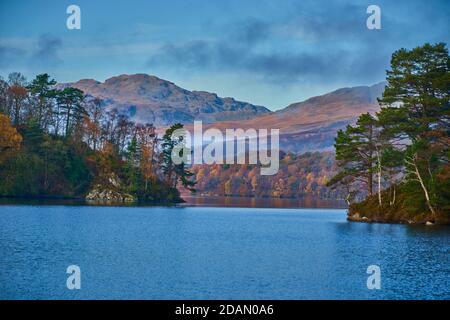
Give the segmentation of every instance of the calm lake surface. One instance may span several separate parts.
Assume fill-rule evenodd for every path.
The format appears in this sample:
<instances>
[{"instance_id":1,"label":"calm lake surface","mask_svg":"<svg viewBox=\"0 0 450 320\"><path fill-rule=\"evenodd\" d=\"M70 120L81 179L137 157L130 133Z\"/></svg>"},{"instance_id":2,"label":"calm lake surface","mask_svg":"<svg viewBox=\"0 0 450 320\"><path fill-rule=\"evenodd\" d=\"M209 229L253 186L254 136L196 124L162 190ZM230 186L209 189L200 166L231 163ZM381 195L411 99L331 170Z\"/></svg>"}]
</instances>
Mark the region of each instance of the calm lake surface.
<instances>
[{"instance_id":1,"label":"calm lake surface","mask_svg":"<svg viewBox=\"0 0 450 320\"><path fill-rule=\"evenodd\" d=\"M217 206L205 207L186 205L178 207L120 207L49 205L15 205L5 204L0 206L0 299L141 299L397 299L450 299L450 227L347 223L345 209L303 209L224 207ZM73 264L81 267L81 289L72 291L66 288L66 268ZM369 265L379 265L381 269L381 290L368 290L366 269Z\"/></svg>"}]
</instances>

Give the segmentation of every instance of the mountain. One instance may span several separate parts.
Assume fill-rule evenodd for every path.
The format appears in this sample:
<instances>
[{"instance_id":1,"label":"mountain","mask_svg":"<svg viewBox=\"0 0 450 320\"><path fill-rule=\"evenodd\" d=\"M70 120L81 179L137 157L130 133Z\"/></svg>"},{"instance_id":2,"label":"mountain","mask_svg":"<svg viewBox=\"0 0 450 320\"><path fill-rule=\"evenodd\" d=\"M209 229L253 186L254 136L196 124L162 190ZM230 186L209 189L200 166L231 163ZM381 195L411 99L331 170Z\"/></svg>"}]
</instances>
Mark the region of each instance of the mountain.
<instances>
[{"instance_id":1,"label":"mountain","mask_svg":"<svg viewBox=\"0 0 450 320\"><path fill-rule=\"evenodd\" d=\"M216 94L203 91L191 91L178 87L174 83L146 74L139 74L127 75L126 74L110 78L103 82L90 79L84 79L77 82L58 84L60 88L71 86L77 88L89 95L104 100L105 108L111 109L116 108L119 112L127 114L135 121L152 123L157 126L165 126L176 123L191 123L195 120L201 120L206 123L229 120L242 120L251 119L258 115L271 112L266 108L239 101L232 98L220 98Z\"/></svg>"},{"instance_id":2,"label":"mountain","mask_svg":"<svg viewBox=\"0 0 450 320\"><path fill-rule=\"evenodd\" d=\"M376 98L381 97L386 83L382 82L371 86L361 86L341 89L319 96L313 97L302 102L292 104L281 110L263 115L244 121L227 121L208 125L224 130L228 128L255 128L280 129L280 147L285 151L299 152L332 150L336 133L340 129L349 124L354 123L360 114L368 112L373 113L380 109Z\"/></svg>"},{"instance_id":3,"label":"mountain","mask_svg":"<svg viewBox=\"0 0 450 320\"><path fill-rule=\"evenodd\" d=\"M60 88L70 86L82 90L88 95L102 99L106 109L116 108L122 113L129 115L134 121L152 123L159 127L166 127L177 122L185 124L187 128L191 128L194 120L203 120L205 129L213 127L223 130L237 128L255 128L280 129L280 145L283 150L299 153L309 151L317 151L332 150L337 130L344 128L347 124L354 123L359 115L366 112L374 113L379 110L377 98L381 97L386 83L382 82L371 86L362 86L342 88L326 94L310 98L302 102L294 103L280 110L273 112L264 107L238 101L232 98L222 98L213 93L202 91L191 91L178 87L173 83L148 74L118 75L101 82L90 79L85 79L72 83L58 84Z\"/></svg>"}]
</instances>

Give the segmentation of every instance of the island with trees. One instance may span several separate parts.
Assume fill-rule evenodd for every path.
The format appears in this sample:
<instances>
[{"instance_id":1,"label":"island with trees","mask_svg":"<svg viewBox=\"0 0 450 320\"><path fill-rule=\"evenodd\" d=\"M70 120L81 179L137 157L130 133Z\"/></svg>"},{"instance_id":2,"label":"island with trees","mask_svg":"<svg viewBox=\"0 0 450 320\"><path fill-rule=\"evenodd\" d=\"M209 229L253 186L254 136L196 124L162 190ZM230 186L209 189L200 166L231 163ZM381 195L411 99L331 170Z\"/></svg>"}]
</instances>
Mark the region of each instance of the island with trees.
<instances>
[{"instance_id":1,"label":"island with trees","mask_svg":"<svg viewBox=\"0 0 450 320\"><path fill-rule=\"evenodd\" d=\"M184 163L174 165L170 156L175 145L181 142L170 140L170 132L183 126L178 123L170 128L161 140L152 124L137 124L116 110L105 110L101 100L86 95L80 90L72 87L58 88L55 81L47 74L39 74L29 83L21 73L11 73L7 80L0 79L0 197L45 198L73 198L115 203L122 202L176 203L182 201L176 186L181 185L193 190L195 182L191 178L191 174Z\"/></svg>"},{"instance_id":2,"label":"island with trees","mask_svg":"<svg viewBox=\"0 0 450 320\"><path fill-rule=\"evenodd\" d=\"M347 200L349 204L348 219L352 221L445 224L450 223L450 166L449 162L450 128L450 60L448 50L445 44L439 43L434 45L428 44L409 50L401 49L392 54L391 67L387 72L387 86L379 103L382 109L374 115L367 113L360 116L355 125L348 125L346 129L338 132L335 142L336 159L339 172L329 181L328 185L344 187L347 191ZM362 192L368 196L363 202L354 203L355 196Z\"/></svg>"}]
</instances>

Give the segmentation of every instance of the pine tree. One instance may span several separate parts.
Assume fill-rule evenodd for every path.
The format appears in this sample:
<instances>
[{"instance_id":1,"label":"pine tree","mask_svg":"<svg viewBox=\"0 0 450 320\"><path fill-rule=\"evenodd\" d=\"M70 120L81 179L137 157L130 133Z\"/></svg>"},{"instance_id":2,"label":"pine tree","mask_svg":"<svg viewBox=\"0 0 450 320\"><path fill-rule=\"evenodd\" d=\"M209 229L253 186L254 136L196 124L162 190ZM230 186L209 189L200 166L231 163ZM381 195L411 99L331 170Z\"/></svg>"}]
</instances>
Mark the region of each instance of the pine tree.
<instances>
[{"instance_id":1,"label":"pine tree","mask_svg":"<svg viewBox=\"0 0 450 320\"><path fill-rule=\"evenodd\" d=\"M368 113L361 115L354 126L348 125L345 130L339 130L335 139L336 159L341 170L341 172L333 178L329 184L335 184L339 182L343 182L350 183L354 181L362 181L367 187L367 191L369 195L373 195L373 176L376 169L377 155L377 120L371 115Z\"/></svg>"},{"instance_id":2,"label":"pine tree","mask_svg":"<svg viewBox=\"0 0 450 320\"><path fill-rule=\"evenodd\" d=\"M391 69L387 73L388 84L380 102L382 108L378 115L380 124L383 128L383 133L399 151L403 151L406 177L411 181L417 183L423 193L427 206L436 219L436 208L437 190L436 177L444 164L448 164L448 158L450 126L450 58L445 44L439 43L434 45L429 44L409 50L401 49L392 54Z\"/></svg>"},{"instance_id":3,"label":"pine tree","mask_svg":"<svg viewBox=\"0 0 450 320\"><path fill-rule=\"evenodd\" d=\"M166 130L162 140L162 166L164 174L165 174L167 183L175 189L179 180L183 186L192 192L195 192L194 186L197 182L191 178L194 174L187 169L185 160L178 164L173 163L173 154L175 147L179 147L183 145L185 141L182 136L177 139L172 139L172 134L177 130L183 129L183 124L177 123ZM179 148L182 153L187 151L185 148ZM182 154L179 155L183 158L188 155Z\"/></svg>"},{"instance_id":4,"label":"pine tree","mask_svg":"<svg viewBox=\"0 0 450 320\"><path fill-rule=\"evenodd\" d=\"M63 111L60 112L65 116L65 136L70 136L72 129L74 123L81 120L83 115L87 114L87 113L82 104L84 97L83 91L72 87L68 87L60 91L57 92L56 97L59 106Z\"/></svg>"},{"instance_id":5,"label":"pine tree","mask_svg":"<svg viewBox=\"0 0 450 320\"><path fill-rule=\"evenodd\" d=\"M45 129L47 127L52 110L52 107L48 100L56 96L56 90L52 88L56 83L55 79L50 79L50 77L47 73L37 75L35 79L27 86L27 88L31 94L35 96L38 100L36 113L33 115L37 122L39 126Z\"/></svg>"}]
</instances>

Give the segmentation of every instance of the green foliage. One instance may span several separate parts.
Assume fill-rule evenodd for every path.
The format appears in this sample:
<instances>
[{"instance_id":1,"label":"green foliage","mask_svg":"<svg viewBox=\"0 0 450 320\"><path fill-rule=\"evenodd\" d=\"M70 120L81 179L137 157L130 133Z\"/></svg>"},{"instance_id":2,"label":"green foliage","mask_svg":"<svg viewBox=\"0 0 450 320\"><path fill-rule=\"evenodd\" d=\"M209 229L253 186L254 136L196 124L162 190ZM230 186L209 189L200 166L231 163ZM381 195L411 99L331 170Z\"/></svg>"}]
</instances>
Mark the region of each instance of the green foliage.
<instances>
[{"instance_id":1,"label":"green foliage","mask_svg":"<svg viewBox=\"0 0 450 320\"><path fill-rule=\"evenodd\" d=\"M378 116L385 129L385 133L389 134L393 137L404 137L414 140L425 135L430 131L443 127L449 130L450 112L449 106L450 92L450 58L445 44L439 43L435 45L428 44L411 50L401 49L392 54L391 69L387 71L387 85L382 98L379 101L382 109Z\"/></svg>"},{"instance_id":2,"label":"green foliage","mask_svg":"<svg viewBox=\"0 0 450 320\"><path fill-rule=\"evenodd\" d=\"M40 185L41 177L40 172L42 172L44 167L43 161L37 155L21 152L15 157L10 159L1 165L0 176L0 194L4 196L35 196L40 194Z\"/></svg>"},{"instance_id":3,"label":"green foliage","mask_svg":"<svg viewBox=\"0 0 450 320\"><path fill-rule=\"evenodd\" d=\"M373 175L376 159L377 143L377 120L371 115L367 113L361 115L358 119L355 126L348 125L345 131L339 130L335 141L336 157L338 164L342 169L340 173L332 179L333 184L340 183L350 183L357 179L363 180L367 187L368 194L372 194Z\"/></svg>"},{"instance_id":4,"label":"green foliage","mask_svg":"<svg viewBox=\"0 0 450 320\"><path fill-rule=\"evenodd\" d=\"M365 215L378 220L383 216L389 220L393 218L417 222L425 219L447 223L450 215L449 178L450 112L450 57L445 44L439 43L434 45L428 44L409 50L401 49L392 54L391 69L387 71L387 85L382 98L379 102L382 108L377 114L376 124L381 130L375 143L377 152L381 151L378 158L379 178L383 169L386 191L379 191L378 206L374 209L374 198L370 197L360 204L353 204L349 213L363 211ZM341 163L341 172L338 177L346 176L346 172L359 175L363 173L352 155L356 148L351 149L356 143L350 133L357 128L349 127L346 132L339 133L336 142L337 159L346 161ZM399 191L396 199L393 190ZM345 165L350 164L351 170Z\"/></svg>"},{"instance_id":5,"label":"green foliage","mask_svg":"<svg viewBox=\"0 0 450 320\"><path fill-rule=\"evenodd\" d=\"M31 97L35 97L38 101L36 107L37 111L32 114L32 119L37 122L38 125L44 128L48 126L51 121L52 113L52 106L50 100L56 97L58 91L52 88L56 83L55 79L50 79L50 76L47 74L39 74L27 87L30 93Z\"/></svg>"},{"instance_id":6,"label":"green foliage","mask_svg":"<svg viewBox=\"0 0 450 320\"><path fill-rule=\"evenodd\" d=\"M21 130L24 138L22 149L16 157L10 159L0 167L0 174L2 178L0 184L0 195L15 196L40 196L75 197L86 192L90 184L91 175L84 160L84 155L78 154L73 145L61 138L57 137L52 137L44 133L34 123L29 126Z\"/></svg>"},{"instance_id":7,"label":"green foliage","mask_svg":"<svg viewBox=\"0 0 450 320\"><path fill-rule=\"evenodd\" d=\"M70 87L68 87L56 93L56 98L60 109L60 113L64 115L66 120L65 129L65 135L67 136L71 134L76 123L81 120L82 116L88 114L84 107L82 103L84 98L84 95L82 91L78 89Z\"/></svg>"},{"instance_id":8,"label":"green foliage","mask_svg":"<svg viewBox=\"0 0 450 320\"><path fill-rule=\"evenodd\" d=\"M192 178L194 174L190 171L187 168L186 160L182 160L181 163L174 163L173 158L174 153L178 152L178 156L182 159L186 159L188 150L185 144L185 138L183 134L181 134L176 138L171 137L176 131L181 132L184 130L182 124L178 123L167 129L163 137L162 147L163 149L162 153L163 159L163 171L166 176L168 183L175 188L178 182L180 182L182 186L192 192L196 191L194 187L196 183Z\"/></svg>"}]
</instances>

